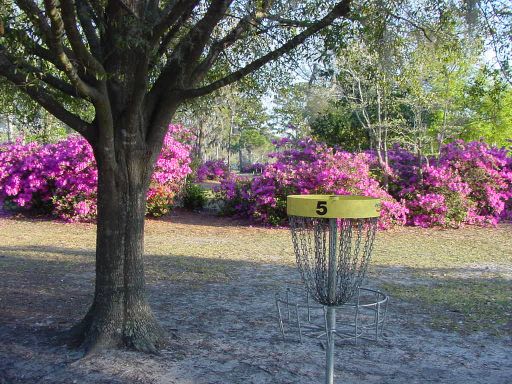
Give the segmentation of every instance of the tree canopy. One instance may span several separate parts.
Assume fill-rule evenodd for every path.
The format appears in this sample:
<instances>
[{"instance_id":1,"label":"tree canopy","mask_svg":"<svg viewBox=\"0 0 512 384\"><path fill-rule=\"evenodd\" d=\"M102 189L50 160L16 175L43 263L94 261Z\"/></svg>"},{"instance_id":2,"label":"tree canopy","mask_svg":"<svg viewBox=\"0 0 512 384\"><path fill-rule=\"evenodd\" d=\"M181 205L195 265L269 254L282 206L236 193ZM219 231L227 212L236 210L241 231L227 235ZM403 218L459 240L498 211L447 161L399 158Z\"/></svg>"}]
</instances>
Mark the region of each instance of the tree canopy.
<instances>
[{"instance_id":1,"label":"tree canopy","mask_svg":"<svg viewBox=\"0 0 512 384\"><path fill-rule=\"evenodd\" d=\"M0 49L0 73L50 112L91 141L97 139L99 131L96 127L100 121L112 125L111 109L117 104L128 104L127 113L138 113L140 108L144 108L143 118L146 122L145 136L156 139L175 108L176 102L205 95L246 76L301 44L309 37L330 24L338 17L348 14L350 1L343 1L332 6L329 1L310 1L298 6L294 2L278 1L235 2L231 1L109 1L66 0L58 1L17 0L5 2L3 9L3 30ZM96 111L94 120L90 121L80 112L93 104ZM131 63L130 70L121 72L122 61ZM71 103L79 103L80 109L72 108ZM282 19L281 15L286 15L292 19Z\"/></svg>"},{"instance_id":2,"label":"tree canopy","mask_svg":"<svg viewBox=\"0 0 512 384\"><path fill-rule=\"evenodd\" d=\"M145 202L155 162L160 152L170 120L183 103L205 96L240 80L298 47L340 18L347 18L350 12L350 0L335 2L324 0L294 1L240 0L2 0L0 19L0 76L14 86L10 90L21 91L53 115L86 138L92 146L98 169L98 204L95 295L93 302L84 318L73 330L75 341L90 350L122 345L145 351L155 351L164 341L164 332L154 317L146 298L143 258ZM250 131L245 144L258 145L255 131Z\"/></svg>"}]
</instances>

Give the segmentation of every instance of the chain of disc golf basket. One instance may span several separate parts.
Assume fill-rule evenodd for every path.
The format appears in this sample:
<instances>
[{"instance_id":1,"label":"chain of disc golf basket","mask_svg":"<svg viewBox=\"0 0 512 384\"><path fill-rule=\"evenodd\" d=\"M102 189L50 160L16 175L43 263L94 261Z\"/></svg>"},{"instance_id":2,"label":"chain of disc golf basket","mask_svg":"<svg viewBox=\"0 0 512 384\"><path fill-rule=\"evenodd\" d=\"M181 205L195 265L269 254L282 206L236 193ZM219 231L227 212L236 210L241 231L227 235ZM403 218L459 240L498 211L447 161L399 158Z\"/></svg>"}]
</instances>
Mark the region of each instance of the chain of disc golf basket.
<instances>
[{"instance_id":1,"label":"chain of disc golf basket","mask_svg":"<svg viewBox=\"0 0 512 384\"><path fill-rule=\"evenodd\" d=\"M337 225L339 242L337 248L336 288L334 300L329 298L329 289L327 276L328 272L327 260L325 255L329 246L328 240L330 228L329 220L321 218L315 218L295 216L290 216L289 219L292 236L292 241L297 261L298 268L307 289L315 301L325 305L333 305L346 302L352 298L359 288L366 273L373 247L377 223L377 218L357 219L337 219Z\"/></svg>"}]
</instances>

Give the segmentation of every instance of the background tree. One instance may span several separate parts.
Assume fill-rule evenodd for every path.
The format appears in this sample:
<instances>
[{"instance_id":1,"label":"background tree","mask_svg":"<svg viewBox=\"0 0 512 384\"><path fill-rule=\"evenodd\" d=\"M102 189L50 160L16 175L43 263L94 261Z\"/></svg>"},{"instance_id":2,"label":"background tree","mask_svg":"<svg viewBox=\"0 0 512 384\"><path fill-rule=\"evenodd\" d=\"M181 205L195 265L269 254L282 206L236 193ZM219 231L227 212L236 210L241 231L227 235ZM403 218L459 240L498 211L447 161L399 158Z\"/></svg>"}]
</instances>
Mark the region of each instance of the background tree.
<instances>
[{"instance_id":1,"label":"background tree","mask_svg":"<svg viewBox=\"0 0 512 384\"><path fill-rule=\"evenodd\" d=\"M461 128L460 137L468 141L475 140L484 140L492 145L501 146L510 146L512 138L512 86L496 71L490 71L484 67L473 80L471 83L466 85L462 107L467 115L464 124Z\"/></svg>"},{"instance_id":2,"label":"background tree","mask_svg":"<svg viewBox=\"0 0 512 384\"><path fill-rule=\"evenodd\" d=\"M457 138L491 138L491 131L500 132L491 142L504 142L507 130L507 107L496 96L506 101L507 81L503 59L499 67L489 62L489 40L506 49L509 39L486 28L486 11L494 9L495 30L504 31L510 24L510 13L506 16L503 2L483 1L439 2L435 4L421 2L374 2L359 10L360 23L351 24L351 31L341 44L336 45L337 30L327 35L337 60L325 60L324 79L334 78L340 91L331 100L327 114L309 124L319 133L318 137L332 144L343 144L336 135L342 122L349 123L348 114L352 113L360 117L360 122L370 135L370 142L384 165L386 148L397 142L413 150L421 163L425 154L436 154L441 144ZM484 98L482 86L489 91Z\"/></svg>"},{"instance_id":3,"label":"background tree","mask_svg":"<svg viewBox=\"0 0 512 384\"><path fill-rule=\"evenodd\" d=\"M427 35L415 30L405 37L405 49L402 62L403 69L399 80L403 95L403 107L406 111L406 122L402 127L400 141L413 148L421 162L422 154L426 149L430 154L436 154L442 144L457 137L466 119L464 108L465 89L479 65L479 57L482 53L483 46L477 37L469 34L465 18L455 9L447 9L436 19L432 20Z\"/></svg>"},{"instance_id":4,"label":"background tree","mask_svg":"<svg viewBox=\"0 0 512 384\"><path fill-rule=\"evenodd\" d=\"M183 110L179 111L175 117L180 121L191 127L195 137L194 154L198 163L213 159L227 159L228 165L231 165L231 155L238 152L238 164L242 166L245 151L249 158L252 158L254 150L268 148L270 133L268 127L269 116L262 102L263 96L258 87L251 87L247 85L233 84L205 97L193 100L183 106Z\"/></svg>"},{"instance_id":5,"label":"background tree","mask_svg":"<svg viewBox=\"0 0 512 384\"><path fill-rule=\"evenodd\" d=\"M66 135L70 130L61 122L52 115L42 108L25 94L19 91L11 84L4 79L0 78L0 111L0 141L13 141L17 138L22 136L25 141L32 141L37 140L43 143L53 142L58 139Z\"/></svg>"},{"instance_id":6,"label":"background tree","mask_svg":"<svg viewBox=\"0 0 512 384\"><path fill-rule=\"evenodd\" d=\"M510 2L507 0L466 0L468 13L472 15L470 22L473 31L479 29L485 31L484 38L487 50L493 52L491 63L492 68L497 66L501 79L512 86L512 41L509 36L512 36L512 15Z\"/></svg>"},{"instance_id":7,"label":"background tree","mask_svg":"<svg viewBox=\"0 0 512 384\"><path fill-rule=\"evenodd\" d=\"M257 92L237 92L232 95L230 107L232 115L232 128L233 136L231 148L238 152L238 165L241 172L246 163L252 163L254 160L254 156L258 151L258 159L266 153L270 146L270 139L271 135L268 124L269 118L262 101L261 95Z\"/></svg>"},{"instance_id":8,"label":"background tree","mask_svg":"<svg viewBox=\"0 0 512 384\"><path fill-rule=\"evenodd\" d=\"M218 90L217 92L198 99L193 99L181 106L175 115L175 119L181 122L191 129L193 136L193 152L194 162L199 164L211 157L210 151L213 148L217 155L213 157L219 158L220 147L223 145L224 135L228 117L225 109L224 96L224 92Z\"/></svg>"},{"instance_id":9,"label":"background tree","mask_svg":"<svg viewBox=\"0 0 512 384\"><path fill-rule=\"evenodd\" d=\"M261 158L263 153L267 153L267 151L271 144L267 136L257 129L253 128L249 128L241 131L238 145L242 151L243 148L247 153L247 163L252 164L255 160L254 155L255 151L260 150L260 155L257 160ZM243 167L245 164L243 157L241 154L240 161L240 170L242 171Z\"/></svg>"},{"instance_id":10,"label":"background tree","mask_svg":"<svg viewBox=\"0 0 512 384\"><path fill-rule=\"evenodd\" d=\"M352 112L357 121L357 125L366 131L370 144L370 148L374 149L382 169L388 169L388 155L389 139L397 125L401 123L401 118L397 107L396 88L398 68L396 64L390 64L391 59L389 53L386 49L372 49L372 44L386 45L383 36L368 45L362 38L360 43L353 43L340 54L337 63L337 83L340 105L346 105ZM383 183L387 185L386 178Z\"/></svg>"},{"instance_id":11,"label":"background tree","mask_svg":"<svg viewBox=\"0 0 512 384\"><path fill-rule=\"evenodd\" d=\"M309 93L311 88L308 83L302 82L284 86L278 89L274 97L273 120L274 129L278 134L288 136L295 139L309 135L309 126L307 112L307 106Z\"/></svg>"},{"instance_id":12,"label":"background tree","mask_svg":"<svg viewBox=\"0 0 512 384\"><path fill-rule=\"evenodd\" d=\"M146 298L143 262L143 248L145 201L153 166L160 152L169 121L185 101L204 96L237 81L289 52L338 19L349 14L350 0L335 3L319 0L296 3L287 1L175 0L170 1L148 0L15 0L8 2L4 0L2 4L2 24L0 42L0 74L49 112L87 139L93 148L98 170L98 206L95 293L93 303L82 321L74 329L75 340L89 350L123 345L144 351L155 351L164 339L163 330L154 317ZM92 120L85 112L92 107L95 111ZM72 109L72 103L77 103L82 108ZM280 15L288 15L284 21Z\"/></svg>"},{"instance_id":13,"label":"background tree","mask_svg":"<svg viewBox=\"0 0 512 384\"><path fill-rule=\"evenodd\" d=\"M277 135L289 137L295 139L307 136L311 133L310 128L311 122L326 111L329 107L329 101L332 100L334 89L329 82L319 81L319 66L314 64L307 74L302 73L302 76L307 75L309 81L297 81L296 78L294 83L280 86L275 92L273 96L272 113L272 122L273 130ZM316 60L317 60L322 56L320 55Z\"/></svg>"},{"instance_id":14,"label":"background tree","mask_svg":"<svg viewBox=\"0 0 512 384\"><path fill-rule=\"evenodd\" d=\"M310 123L311 131L313 137L318 140L324 142L330 146L338 146L343 150L355 152L364 150L370 148L370 139L367 131L360 123L349 106L345 103L337 102L326 112L318 117Z\"/></svg>"}]
</instances>

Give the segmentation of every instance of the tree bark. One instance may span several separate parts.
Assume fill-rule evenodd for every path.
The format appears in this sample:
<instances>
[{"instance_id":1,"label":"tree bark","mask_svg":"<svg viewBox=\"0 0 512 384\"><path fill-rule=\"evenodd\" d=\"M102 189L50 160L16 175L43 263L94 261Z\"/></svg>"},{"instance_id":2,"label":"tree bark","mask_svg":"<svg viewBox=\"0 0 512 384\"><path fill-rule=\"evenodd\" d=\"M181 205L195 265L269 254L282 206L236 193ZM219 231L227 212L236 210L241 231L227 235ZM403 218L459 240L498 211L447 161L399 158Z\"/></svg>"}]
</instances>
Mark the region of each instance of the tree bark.
<instances>
[{"instance_id":1,"label":"tree bark","mask_svg":"<svg viewBox=\"0 0 512 384\"><path fill-rule=\"evenodd\" d=\"M10 142L14 141L13 138L13 131L9 115L6 115L6 119L7 135L7 141Z\"/></svg>"},{"instance_id":2,"label":"tree bark","mask_svg":"<svg viewBox=\"0 0 512 384\"><path fill-rule=\"evenodd\" d=\"M243 159L243 155L242 148L239 143L238 149L239 161L239 170L241 174L243 169L244 164Z\"/></svg>"},{"instance_id":3,"label":"tree bark","mask_svg":"<svg viewBox=\"0 0 512 384\"><path fill-rule=\"evenodd\" d=\"M246 150L247 150L248 156L248 163L251 164L253 163L253 155L252 150L249 146Z\"/></svg>"},{"instance_id":4,"label":"tree bark","mask_svg":"<svg viewBox=\"0 0 512 384\"><path fill-rule=\"evenodd\" d=\"M205 135L204 130L204 122L202 119L199 121L196 142L196 147L195 151L196 153L196 157L199 161L201 163L205 162L204 143L204 139Z\"/></svg>"},{"instance_id":5,"label":"tree bark","mask_svg":"<svg viewBox=\"0 0 512 384\"><path fill-rule=\"evenodd\" d=\"M123 346L145 352L156 352L164 343L164 332L152 313L146 297L143 258L144 230L144 221L146 205L146 196L152 169L149 156L143 156L125 151L115 156L122 161L116 163L112 158L94 151L98 166L98 205L96 259L96 278L94 300L85 317L72 331L75 341L84 347L88 353L107 348L115 348Z\"/></svg>"},{"instance_id":6,"label":"tree bark","mask_svg":"<svg viewBox=\"0 0 512 384\"><path fill-rule=\"evenodd\" d=\"M228 138L227 149L227 166L230 171L231 168L231 144L233 132L233 125L234 115L232 111L230 110L231 117L230 118L230 122Z\"/></svg>"}]
</instances>

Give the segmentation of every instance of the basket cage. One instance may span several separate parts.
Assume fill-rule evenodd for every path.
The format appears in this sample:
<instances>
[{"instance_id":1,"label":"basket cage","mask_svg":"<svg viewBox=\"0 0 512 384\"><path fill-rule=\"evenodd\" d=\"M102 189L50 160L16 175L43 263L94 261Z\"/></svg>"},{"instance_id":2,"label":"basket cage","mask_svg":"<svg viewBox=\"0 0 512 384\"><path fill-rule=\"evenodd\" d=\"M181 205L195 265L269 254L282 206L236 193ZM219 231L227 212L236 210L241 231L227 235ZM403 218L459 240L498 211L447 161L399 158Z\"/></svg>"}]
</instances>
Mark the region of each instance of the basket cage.
<instances>
[{"instance_id":1,"label":"basket cage","mask_svg":"<svg viewBox=\"0 0 512 384\"><path fill-rule=\"evenodd\" d=\"M297 264L304 283L312 298L319 303L328 306L336 306L349 302L354 296L363 283L370 259L377 226L378 217L364 218L326 218L295 216L289 216L290 227ZM334 252L335 262L331 259ZM331 273L336 276L333 280Z\"/></svg>"}]
</instances>

